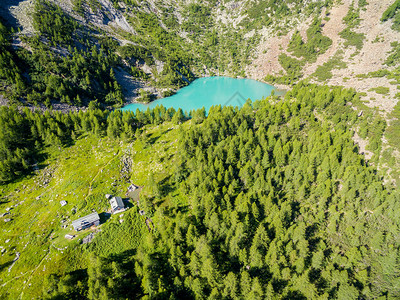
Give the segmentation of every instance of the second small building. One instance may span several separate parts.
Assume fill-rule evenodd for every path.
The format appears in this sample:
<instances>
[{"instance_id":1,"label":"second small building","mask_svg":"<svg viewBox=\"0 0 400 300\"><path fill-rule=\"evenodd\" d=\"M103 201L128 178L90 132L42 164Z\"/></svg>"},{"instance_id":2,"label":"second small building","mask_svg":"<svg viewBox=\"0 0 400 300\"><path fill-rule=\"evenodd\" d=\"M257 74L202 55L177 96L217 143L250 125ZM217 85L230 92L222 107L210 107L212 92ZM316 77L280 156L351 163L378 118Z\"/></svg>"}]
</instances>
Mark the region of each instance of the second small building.
<instances>
[{"instance_id":1,"label":"second small building","mask_svg":"<svg viewBox=\"0 0 400 300\"><path fill-rule=\"evenodd\" d=\"M116 213L121 212L125 210L125 207L123 201L121 197L114 197L110 200L111 210L112 208L112 213Z\"/></svg>"}]
</instances>

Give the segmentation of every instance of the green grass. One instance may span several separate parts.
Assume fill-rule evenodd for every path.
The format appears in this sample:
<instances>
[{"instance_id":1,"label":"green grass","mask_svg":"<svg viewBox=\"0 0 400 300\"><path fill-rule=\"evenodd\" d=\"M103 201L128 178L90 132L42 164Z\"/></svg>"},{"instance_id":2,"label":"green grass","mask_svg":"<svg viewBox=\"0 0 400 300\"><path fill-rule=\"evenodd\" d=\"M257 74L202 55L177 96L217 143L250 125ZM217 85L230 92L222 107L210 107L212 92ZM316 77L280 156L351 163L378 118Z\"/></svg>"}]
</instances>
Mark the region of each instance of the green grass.
<instances>
[{"instance_id":1,"label":"green grass","mask_svg":"<svg viewBox=\"0 0 400 300\"><path fill-rule=\"evenodd\" d=\"M389 55L385 61L385 64L389 66L394 66L399 64L400 62L400 43L398 42L394 42L390 44L392 48L390 52L389 51Z\"/></svg>"},{"instance_id":2,"label":"green grass","mask_svg":"<svg viewBox=\"0 0 400 300\"><path fill-rule=\"evenodd\" d=\"M384 95L388 95L390 91L391 90L387 87L380 86L378 87L369 89L368 91L372 91L377 93L378 94Z\"/></svg>"},{"instance_id":3,"label":"green grass","mask_svg":"<svg viewBox=\"0 0 400 300\"><path fill-rule=\"evenodd\" d=\"M7 223L0 219L0 245L7 250L0 258L0 298L18 299L23 291L22 299L30 299L39 297L42 290L43 279L50 274L63 274L86 268L88 255L82 255L86 250L105 257L135 249L148 231L143 218L138 213L138 209L134 203L131 209L123 213L113 216L100 227L101 231L97 233L92 243L82 247L79 240L91 232L90 228L77 234L71 227L70 222L95 210L100 214L109 210L109 204L105 197L106 193L124 197L127 188L130 184L121 174L121 156L126 155L132 158L132 175L130 179L133 183L144 187L142 196L151 195L147 187L150 172L153 172L156 181L167 180L170 168L174 165L173 157L175 153L178 130L172 128L172 122L158 126L145 126L139 140L131 143L105 138L101 139L91 136L83 136L73 146L63 149L53 148L45 153L48 157L43 163L37 175L33 174L8 185L3 185L0 189L0 213L4 213L8 207L21 203L10 210L12 221ZM41 186L46 170L51 170L49 185ZM21 257L8 273L8 267L18 251ZM68 240L63 237L68 233L72 233L78 235L74 240ZM69 203L65 207L60 207L60 200L65 200ZM61 220L67 220L68 228L62 228ZM181 126L189 126L191 122L187 122ZM124 222L118 222L122 214ZM77 208L75 214L73 208Z\"/></svg>"},{"instance_id":4,"label":"green grass","mask_svg":"<svg viewBox=\"0 0 400 300\"><path fill-rule=\"evenodd\" d=\"M96 238L94 239L92 243L87 244L84 248L95 253L97 255L105 257L112 255L120 254L130 250L135 249L139 246L142 240L142 236L146 233L147 228L145 225L145 218L139 215L139 210L137 204L129 210L123 213L112 215L111 219L107 221L107 226L103 228L101 232L97 234Z\"/></svg>"}]
</instances>

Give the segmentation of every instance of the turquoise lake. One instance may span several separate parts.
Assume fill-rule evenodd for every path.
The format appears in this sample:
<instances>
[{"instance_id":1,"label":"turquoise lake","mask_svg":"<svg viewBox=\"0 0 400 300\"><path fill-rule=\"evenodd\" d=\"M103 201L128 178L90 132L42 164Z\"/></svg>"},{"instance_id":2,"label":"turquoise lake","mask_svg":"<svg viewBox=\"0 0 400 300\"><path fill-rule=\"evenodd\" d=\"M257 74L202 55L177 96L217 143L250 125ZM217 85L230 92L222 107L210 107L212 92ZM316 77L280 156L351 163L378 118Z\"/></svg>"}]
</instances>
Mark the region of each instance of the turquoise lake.
<instances>
[{"instance_id":1,"label":"turquoise lake","mask_svg":"<svg viewBox=\"0 0 400 300\"><path fill-rule=\"evenodd\" d=\"M134 103L123 107L122 110L136 111L138 109L142 111L162 105L166 108L181 109L188 112L192 110L204 108L208 112L211 107L217 105L242 107L249 98L254 101L270 95L276 88L270 85L251 79L238 79L226 77L209 77L197 79L189 85L179 90L175 95L161 99L156 100L148 104Z\"/></svg>"}]
</instances>

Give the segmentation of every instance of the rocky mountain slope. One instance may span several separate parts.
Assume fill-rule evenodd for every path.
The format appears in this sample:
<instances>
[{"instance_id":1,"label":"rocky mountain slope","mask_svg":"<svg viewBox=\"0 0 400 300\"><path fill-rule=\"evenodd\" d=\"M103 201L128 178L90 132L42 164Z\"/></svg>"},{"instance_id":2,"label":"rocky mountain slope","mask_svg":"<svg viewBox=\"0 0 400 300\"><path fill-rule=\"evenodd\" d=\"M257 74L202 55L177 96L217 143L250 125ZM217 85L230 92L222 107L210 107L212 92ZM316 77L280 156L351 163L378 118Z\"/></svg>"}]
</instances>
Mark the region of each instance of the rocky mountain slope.
<instances>
[{"instance_id":1,"label":"rocky mountain slope","mask_svg":"<svg viewBox=\"0 0 400 300\"><path fill-rule=\"evenodd\" d=\"M372 78L360 78L361 75L389 68L385 63L392 49L391 44L400 40L400 33L392 29L390 21L384 23L379 20L383 13L392 3L372 0L359 11L360 24L355 28L355 32L364 35L363 45L359 50L354 46L345 46L345 40L339 34L347 27L343 20L348 13L353 1L346 0L332 6L332 8L323 10L320 16L322 20L322 33L333 41L331 47L314 62L306 64L303 69L304 77L309 78L314 82L322 82L312 77L319 66L325 64L340 51L341 55L341 60L347 67L332 70L332 78L327 79L324 83L354 88L358 91L367 93L364 98L371 107L375 106L384 112L390 112L397 102L396 97L398 84L393 84L388 77ZM261 80L268 74L278 74L282 69L278 60L279 54L287 49L291 38L297 29L303 37L311 21L310 17L306 22L294 28L287 35L274 37L266 36L257 49L258 53L257 57L247 69L249 76ZM389 92L384 94L376 93L373 89L381 86L389 88Z\"/></svg>"},{"instance_id":2,"label":"rocky mountain slope","mask_svg":"<svg viewBox=\"0 0 400 300\"><path fill-rule=\"evenodd\" d=\"M281 53L296 58L288 49L292 37L298 31L303 38L303 42L307 43L307 31L315 19L321 20L322 35L328 37L332 42L328 49L314 60L306 62L301 68L301 77L294 80L308 78L314 82L351 87L366 94L364 98L370 106L375 106L386 112L390 112L396 103L397 86L388 77L370 78L365 74L383 69L390 69L385 63L392 49L393 42L400 40L400 33L391 28L391 21L381 22L382 15L392 3L374 0L353 2L349 0L339 1L295 1L288 5L282 2L268 1L241 1L189 3L182 1L128 1L50 0L81 25L94 32L96 37L103 36L111 37L120 45L139 45L149 48L156 45L150 52L158 51L162 49L168 52L178 47L189 56L189 60L184 62L178 54L177 63L185 66L196 76L223 75L248 77L263 81L267 75L281 76L287 73L279 60ZM172 67L172 73L165 70L172 58L168 55L152 55L155 59L153 66L135 61L133 65L147 74L153 81L129 75L127 71L133 64L124 60L120 68L115 68L125 96L130 101L135 100L142 88L160 97L164 89L170 87L174 89L180 86L170 81L157 87L156 82L167 76L181 75L177 67ZM22 30L14 39L14 43L29 49L29 45L19 42L19 36L41 34L33 27L32 14L34 7L34 0L8 1L2 4L2 17L7 19L10 24L18 24ZM353 32L361 36L361 45L357 47L348 43L341 33L349 26L345 20L349 12L355 11L358 23L352 26ZM157 28L173 44L167 50L164 43L157 38L154 28L148 32L149 25ZM316 76L317 69L333 61L337 62L333 66L320 70L330 76ZM390 89L384 93L377 93L375 89L382 87Z\"/></svg>"}]
</instances>

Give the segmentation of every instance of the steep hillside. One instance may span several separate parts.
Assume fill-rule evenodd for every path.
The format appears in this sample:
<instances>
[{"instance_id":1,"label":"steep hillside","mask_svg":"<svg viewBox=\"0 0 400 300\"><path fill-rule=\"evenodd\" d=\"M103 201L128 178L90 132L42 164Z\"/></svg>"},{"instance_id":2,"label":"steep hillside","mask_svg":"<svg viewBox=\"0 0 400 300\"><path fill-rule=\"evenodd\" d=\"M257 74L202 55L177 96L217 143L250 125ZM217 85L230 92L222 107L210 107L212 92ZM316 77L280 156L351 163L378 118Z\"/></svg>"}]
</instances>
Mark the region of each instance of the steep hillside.
<instances>
[{"instance_id":1,"label":"steep hillside","mask_svg":"<svg viewBox=\"0 0 400 300\"><path fill-rule=\"evenodd\" d=\"M362 151L372 157L372 153L378 151L373 162L389 175L388 181L397 181L397 169L400 165L400 144L389 135L397 130L396 119L391 116L400 96L399 46L400 34L397 25L398 11L397 2L365 1L291 1L289 5L281 1L207 1L197 2L175 1L109 1L76 0L70 1L10 1L2 4L2 15L13 25L18 24L22 30L17 33L8 32L5 28L1 31L5 56L2 61L3 69L10 70L0 76L0 83L8 100L33 106L44 104L60 110L78 109L95 99L105 107L117 107L133 101L149 102L156 98L170 95L197 77L217 75L248 77L268 82L283 88L288 88L301 80L322 84L354 88L366 105L377 110L388 122L388 131L379 143L382 147L372 146L360 128L355 128L355 139Z\"/></svg>"},{"instance_id":2,"label":"steep hillside","mask_svg":"<svg viewBox=\"0 0 400 300\"><path fill-rule=\"evenodd\" d=\"M112 104L124 102L118 94L120 88L126 101L146 101L173 93L176 89L187 84L197 76L223 75L247 77L270 82L284 87L306 78L312 81L354 88L366 94L363 99L372 107L377 107L388 113L396 104L398 95L396 71L397 61L388 65L387 60L394 50L395 56L398 50L394 45L400 38L400 34L393 25L394 17L383 18L384 13L391 7L391 3L374 0L368 1L309 1L292 1L289 5L281 1L232 1L220 2L212 1L188 3L184 1L103 1L80 0L64 1L50 0L56 6L48 6L47 11L53 11L58 6L65 15L71 18L81 33L72 38L72 45L82 50L103 46L116 58L107 68L113 69L118 86L101 91L96 86L105 84L94 78L95 84L90 90L49 95L49 102L56 100L68 103L67 94L71 103L82 105L75 99L77 95L88 101L96 98L105 103ZM13 37L13 44L31 50L36 48L31 39L25 37L40 35L39 43L49 46L48 35L39 24L42 20L34 19L35 1L10 1L2 4L2 16L8 18L10 24L19 24L22 31ZM74 56L67 46L54 39L57 46L46 49L56 57L61 55ZM315 35L328 41L324 49L318 47ZM380 70L388 70L391 74L368 74ZM16 95L25 97L31 93L28 86L28 91ZM71 76L62 71L57 76L62 78ZM83 37L92 41L87 45L81 43ZM33 78L30 73L26 76L28 82ZM83 55L85 60L89 59L88 55ZM94 76L89 70L90 79ZM83 31L89 36L82 36Z\"/></svg>"},{"instance_id":3,"label":"steep hillside","mask_svg":"<svg viewBox=\"0 0 400 300\"><path fill-rule=\"evenodd\" d=\"M384 113L390 112L397 102L399 87L398 79L381 73L374 75L367 75L368 73L383 70L393 71L397 72L398 62L390 65L386 62L393 52L399 51L394 45L400 38L400 32L392 29L392 22L382 22L381 17L390 6L390 2L372 1L343 1L323 10L320 15L322 30L322 34L332 40L332 44L325 53L321 54L315 61L307 61L301 69L302 78L308 78L313 82L350 87L367 94L362 98L372 107L377 107ZM281 71L279 60L279 56L282 52L294 56L288 49L290 42L297 29L304 38L306 38L306 31L313 20L309 19L307 21L294 28L286 35L279 37L272 37L266 36L258 49L258 56L247 69L249 76L262 80L269 74L279 75ZM389 88L387 92L379 93L379 87ZM345 36L347 31L354 32L351 36Z\"/></svg>"},{"instance_id":4,"label":"steep hillside","mask_svg":"<svg viewBox=\"0 0 400 300\"><path fill-rule=\"evenodd\" d=\"M154 1L128 1L122 2L78 0L70 1L46 1L21 1L18 5L3 9L3 16L22 27L21 32L8 37L15 47L11 50L19 63L27 72L20 75L26 88L17 90L7 82L3 85L10 99L24 98L30 103L34 104L40 101L35 93L46 93L46 106L55 100L70 104L81 105L96 98L102 103L119 105L123 102L120 91L124 94L126 100L148 101L157 97L168 95L178 88L185 85L196 77L213 75L246 76L245 67L253 60L256 48L265 33L276 35L286 34L288 30L308 17L320 12L329 2L317 1L304 5L301 0L293 2L289 5L275 1L255 3L248 1L222 3L214 1L197 3ZM93 71L84 69L81 75L86 82L81 83L72 70L40 70L41 79L34 75L40 71L31 61L36 59L37 53L51 57L52 63L60 64L61 60L67 60L79 54L88 65L92 64L94 47L99 51L103 46L104 51L99 56L106 56L103 69L108 73L112 69L112 74L104 82L104 75L97 78ZM49 82L62 83L65 88L77 85L70 90L46 91L41 86ZM65 41L58 37L68 37ZM20 49L28 49L27 54Z\"/></svg>"}]
</instances>

